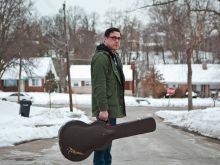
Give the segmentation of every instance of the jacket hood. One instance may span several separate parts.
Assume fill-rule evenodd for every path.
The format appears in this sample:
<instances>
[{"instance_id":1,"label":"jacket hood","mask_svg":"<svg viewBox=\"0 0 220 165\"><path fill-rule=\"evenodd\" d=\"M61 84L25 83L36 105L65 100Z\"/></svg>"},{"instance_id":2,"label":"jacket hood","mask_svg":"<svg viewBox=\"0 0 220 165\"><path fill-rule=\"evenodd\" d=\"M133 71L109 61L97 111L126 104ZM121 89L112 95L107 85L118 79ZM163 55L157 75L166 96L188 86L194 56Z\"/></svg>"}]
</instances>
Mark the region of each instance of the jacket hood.
<instances>
[{"instance_id":1,"label":"jacket hood","mask_svg":"<svg viewBox=\"0 0 220 165\"><path fill-rule=\"evenodd\" d=\"M103 51L107 51L111 56L115 56L114 55L110 49L104 44L103 43L99 45L96 47L96 50L100 51L99 50Z\"/></svg>"}]
</instances>

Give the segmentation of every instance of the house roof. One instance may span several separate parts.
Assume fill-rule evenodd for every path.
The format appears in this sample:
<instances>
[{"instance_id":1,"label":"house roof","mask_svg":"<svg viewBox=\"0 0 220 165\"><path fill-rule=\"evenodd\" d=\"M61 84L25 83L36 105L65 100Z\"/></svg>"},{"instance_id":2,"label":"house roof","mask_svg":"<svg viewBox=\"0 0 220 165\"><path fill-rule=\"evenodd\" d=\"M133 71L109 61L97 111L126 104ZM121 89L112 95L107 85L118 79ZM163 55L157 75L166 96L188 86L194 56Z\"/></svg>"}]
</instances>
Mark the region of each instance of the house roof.
<instances>
[{"instance_id":1,"label":"house roof","mask_svg":"<svg viewBox=\"0 0 220 165\"><path fill-rule=\"evenodd\" d=\"M24 79L28 78L29 77L33 77L44 78L50 70L54 73L56 79L58 79L58 77L54 67L52 59L49 57L40 57L36 58L31 58L28 60L32 62L28 63L27 60L23 60L23 63L27 63L23 69L22 70L21 78ZM6 70L1 79L18 79L19 77L19 66L17 65L12 67L11 67Z\"/></svg>"},{"instance_id":2,"label":"house roof","mask_svg":"<svg viewBox=\"0 0 220 165\"><path fill-rule=\"evenodd\" d=\"M91 72L90 70L91 66L89 65L71 65L70 69L71 79L74 81L91 81ZM125 76L125 80L128 81L132 81L132 73L131 66L129 65L123 65L123 71Z\"/></svg>"},{"instance_id":3,"label":"house roof","mask_svg":"<svg viewBox=\"0 0 220 165\"><path fill-rule=\"evenodd\" d=\"M195 84L219 84L220 82L220 64L207 64L207 70L205 70L202 68L202 64L192 64L192 83ZM160 72L158 73L163 75L161 76L163 77L165 82L167 83L171 83L186 84L187 82L187 75L188 69L186 64L166 64L162 65L155 65L156 70Z\"/></svg>"},{"instance_id":4,"label":"house roof","mask_svg":"<svg viewBox=\"0 0 220 165\"><path fill-rule=\"evenodd\" d=\"M70 70L71 79L75 81L89 81L91 80L90 69L90 65L71 65Z\"/></svg>"}]
</instances>

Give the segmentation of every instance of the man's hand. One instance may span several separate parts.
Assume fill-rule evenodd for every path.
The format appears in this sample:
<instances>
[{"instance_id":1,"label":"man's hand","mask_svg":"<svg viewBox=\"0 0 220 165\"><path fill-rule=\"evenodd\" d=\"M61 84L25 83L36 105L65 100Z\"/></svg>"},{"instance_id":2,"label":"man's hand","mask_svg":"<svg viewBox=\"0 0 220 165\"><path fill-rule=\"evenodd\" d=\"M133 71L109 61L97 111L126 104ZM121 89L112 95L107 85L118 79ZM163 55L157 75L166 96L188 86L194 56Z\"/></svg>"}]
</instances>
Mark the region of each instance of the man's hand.
<instances>
[{"instance_id":1,"label":"man's hand","mask_svg":"<svg viewBox=\"0 0 220 165\"><path fill-rule=\"evenodd\" d=\"M108 119L108 111L101 111L99 114L99 119L105 121L109 120Z\"/></svg>"}]
</instances>

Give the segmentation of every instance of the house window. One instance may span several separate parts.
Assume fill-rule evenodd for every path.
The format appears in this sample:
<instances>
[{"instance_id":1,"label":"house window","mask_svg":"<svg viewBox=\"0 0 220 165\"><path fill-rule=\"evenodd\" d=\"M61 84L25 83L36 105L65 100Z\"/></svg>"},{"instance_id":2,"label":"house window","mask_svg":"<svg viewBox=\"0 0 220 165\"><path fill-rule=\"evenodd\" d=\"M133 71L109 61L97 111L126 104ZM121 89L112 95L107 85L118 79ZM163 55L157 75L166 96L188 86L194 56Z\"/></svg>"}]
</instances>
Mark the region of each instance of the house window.
<instances>
[{"instance_id":1,"label":"house window","mask_svg":"<svg viewBox=\"0 0 220 165\"><path fill-rule=\"evenodd\" d=\"M29 86L42 86L42 84L41 79L30 79L29 82Z\"/></svg>"},{"instance_id":2,"label":"house window","mask_svg":"<svg viewBox=\"0 0 220 165\"><path fill-rule=\"evenodd\" d=\"M12 87L17 86L17 80L4 80L4 86L7 87Z\"/></svg>"},{"instance_id":3,"label":"house window","mask_svg":"<svg viewBox=\"0 0 220 165\"><path fill-rule=\"evenodd\" d=\"M214 89L214 90L218 89L218 85L216 84L210 84L210 89Z\"/></svg>"},{"instance_id":4,"label":"house window","mask_svg":"<svg viewBox=\"0 0 220 165\"><path fill-rule=\"evenodd\" d=\"M75 81L73 83L74 88L75 87L79 86L79 83Z\"/></svg>"},{"instance_id":5,"label":"house window","mask_svg":"<svg viewBox=\"0 0 220 165\"><path fill-rule=\"evenodd\" d=\"M91 86L91 82L89 81L85 81L85 86Z\"/></svg>"},{"instance_id":6,"label":"house window","mask_svg":"<svg viewBox=\"0 0 220 165\"><path fill-rule=\"evenodd\" d=\"M196 85L196 91L197 91L201 92L202 90L202 85Z\"/></svg>"}]
</instances>

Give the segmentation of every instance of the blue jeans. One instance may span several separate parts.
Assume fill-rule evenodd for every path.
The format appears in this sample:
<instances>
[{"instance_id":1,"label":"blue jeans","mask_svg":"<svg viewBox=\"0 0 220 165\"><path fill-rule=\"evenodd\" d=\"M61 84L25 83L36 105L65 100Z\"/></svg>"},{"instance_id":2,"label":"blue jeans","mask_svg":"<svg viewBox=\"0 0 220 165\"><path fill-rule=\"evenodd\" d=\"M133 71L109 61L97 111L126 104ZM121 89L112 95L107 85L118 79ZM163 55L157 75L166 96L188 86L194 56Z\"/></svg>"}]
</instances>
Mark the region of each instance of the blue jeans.
<instances>
[{"instance_id":1,"label":"blue jeans","mask_svg":"<svg viewBox=\"0 0 220 165\"><path fill-rule=\"evenodd\" d=\"M111 149L112 143L108 145L105 150L100 151L96 151L96 149L94 152L93 165L111 165L112 159L111 153ZM110 119L109 120L110 124L112 125L116 125L116 119L114 118Z\"/></svg>"}]
</instances>

